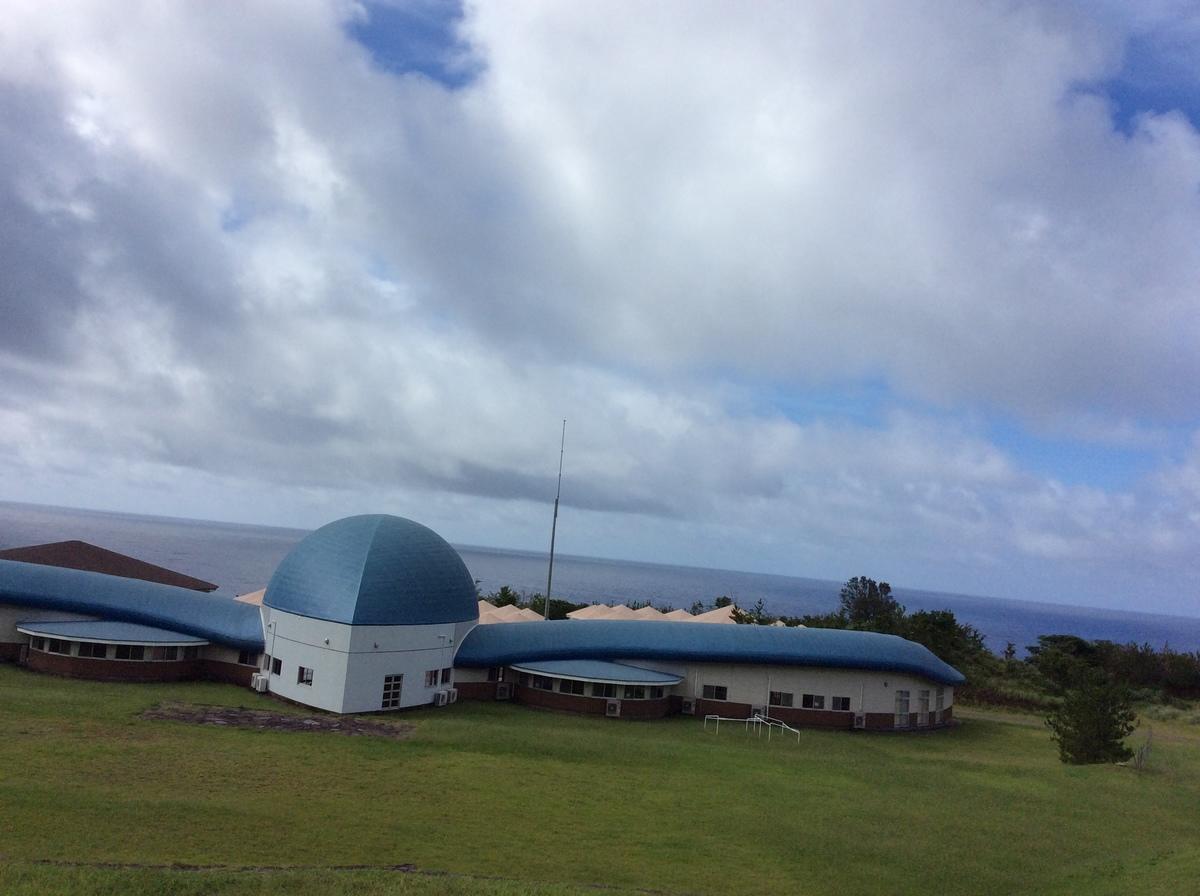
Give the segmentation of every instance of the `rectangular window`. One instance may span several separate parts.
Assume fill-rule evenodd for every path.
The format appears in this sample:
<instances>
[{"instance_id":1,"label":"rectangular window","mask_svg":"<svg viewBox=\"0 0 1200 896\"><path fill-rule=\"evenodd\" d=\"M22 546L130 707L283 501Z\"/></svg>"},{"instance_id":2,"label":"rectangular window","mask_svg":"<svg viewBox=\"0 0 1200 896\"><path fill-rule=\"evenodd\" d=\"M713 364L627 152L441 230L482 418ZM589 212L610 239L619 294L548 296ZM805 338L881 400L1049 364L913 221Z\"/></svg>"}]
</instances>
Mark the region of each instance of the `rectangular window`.
<instances>
[{"instance_id":1,"label":"rectangular window","mask_svg":"<svg viewBox=\"0 0 1200 896\"><path fill-rule=\"evenodd\" d=\"M819 710L824 709L825 701L824 695L802 694L802 707L808 709L815 709Z\"/></svg>"},{"instance_id":2,"label":"rectangular window","mask_svg":"<svg viewBox=\"0 0 1200 896\"><path fill-rule=\"evenodd\" d=\"M187 646L183 648L183 658L186 660L193 660L199 658L199 646Z\"/></svg>"},{"instance_id":3,"label":"rectangular window","mask_svg":"<svg viewBox=\"0 0 1200 896\"><path fill-rule=\"evenodd\" d=\"M583 695L585 692L585 682L562 679L559 683L559 692L562 693L577 695Z\"/></svg>"},{"instance_id":4,"label":"rectangular window","mask_svg":"<svg viewBox=\"0 0 1200 896\"><path fill-rule=\"evenodd\" d=\"M910 723L909 704L909 690L897 690L895 693L895 710L894 727L899 728L903 728L908 727Z\"/></svg>"},{"instance_id":5,"label":"rectangular window","mask_svg":"<svg viewBox=\"0 0 1200 896\"><path fill-rule=\"evenodd\" d=\"M927 689L918 691L918 717L917 722L918 726L925 726L929 724L930 693Z\"/></svg>"},{"instance_id":6,"label":"rectangular window","mask_svg":"<svg viewBox=\"0 0 1200 896\"><path fill-rule=\"evenodd\" d=\"M502 682L505 680L503 667L493 667L488 669L488 676L487 680L490 682Z\"/></svg>"},{"instance_id":7,"label":"rectangular window","mask_svg":"<svg viewBox=\"0 0 1200 896\"><path fill-rule=\"evenodd\" d=\"M939 713L944 710L944 702L945 696L943 686L936 689L936 701L935 708Z\"/></svg>"},{"instance_id":8,"label":"rectangular window","mask_svg":"<svg viewBox=\"0 0 1200 896\"><path fill-rule=\"evenodd\" d=\"M850 711L850 697L840 697L836 696L831 698L831 709L835 711Z\"/></svg>"},{"instance_id":9,"label":"rectangular window","mask_svg":"<svg viewBox=\"0 0 1200 896\"><path fill-rule=\"evenodd\" d=\"M789 707L793 707L793 694L789 692L770 691L769 694L769 701L771 706Z\"/></svg>"},{"instance_id":10,"label":"rectangular window","mask_svg":"<svg viewBox=\"0 0 1200 896\"><path fill-rule=\"evenodd\" d=\"M440 670L434 669L436 670L430 670L425 673L425 688L436 687L439 685L440 677Z\"/></svg>"},{"instance_id":11,"label":"rectangular window","mask_svg":"<svg viewBox=\"0 0 1200 896\"><path fill-rule=\"evenodd\" d=\"M645 699L645 690L644 686L625 685L624 690L624 699Z\"/></svg>"},{"instance_id":12,"label":"rectangular window","mask_svg":"<svg viewBox=\"0 0 1200 896\"><path fill-rule=\"evenodd\" d=\"M47 647L49 652L58 654L69 655L71 651L71 642L57 639L49 639Z\"/></svg>"},{"instance_id":13,"label":"rectangular window","mask_svg":"<svg viewBox=\"0 0 1200 896\"><path fill-rule=\"evenodd\" d=\"M81 642L78 648L78 655L81 657L86 657L103 659L107 658L107 645L102 644Z\"/></svg>"},{"instance_id":14,"label":"rectangular window","mask_svg":"<svg viewBox=\"0 0 1200 896\"><path fill-rule=\"evenodd\" d=\"M145 647L141 645L117 645L115 649L115 658L119 660L125 660L140 661L145 659Z\"/></svg>"},{"instance_id":15,"label":"rectangular window","mask_svg":"<svg viewBox=\"0 0 1200 896\"><path fill-rule=\"evenodd\" d=\"M313 669L302 666L298 667L297 684L312 686L313 680Z\"/></svg>"},{"instance_id":16,"label":"rectangular window","mask_svg":"<svg viewBox=\"0 0 1200 896\"><path fill-rule=\"evenodd\" d=\"M45 639L41 637L36 637L31 639L31 647L36 650L43 651L45 650Z\"/></svg>"},{"instance_id":17,"label":"rectangular window","mask_svg":"<svg viewBox=\"0 0 1200 896\"><path fill-rule=\"evenodd\" d=\"M727 686L703 685L702 695L704 699L720 701L727 701Z\"/></svg>"},{"instance_id":18,"label":"rectangular window","mask_svg":"<svg viewBox=\"0 0 1200 896\"><path fill-rule=\"evenodd\" d=\"M532 678L532 688L550 691L553 691L553 680L547 676L534 675Z\"/></svg>"},{"instance_id":19,"label":"rectangular window","mask_svg":"<svg viewBox=\"0 0 1200 896\"><path fill-rule=\"evenodd\" d=\"M160 645L159 647L153 647L151 651L151 659L157 661L173 661L177 659L178 653L178 647L174 646L165 647Z\"/></svg>"},{"instance_id":20,"label":"rectangular window","mask_svg":"<svg viewBox=\"0 0 1200 896\"><path fill-rule=\"evenodd\" d=\"M664 695L664 687L651 687L650 690L650 699L661 699Z\"/></svg>"},{"instance_id":21,"label":"rectangular window","mask_svg":"<svg viewBox=\"0 0 1200 896\"><path fill-rule=\"evenodd\" d=\"M441 670L441 683L446 684L451 683L453 671L452 667L448 667Z\"/></svg>"},{"instance_id":22,"label":"rectangular window","mask_svg":"<svg viewBox=\"0 0 1200 896\"><path fill-rule=\"evenodd\" d=\"M275 675L281 675L282 663L281 659L273 656L271 666L271 673Z\"/></svg>"},{"instance_id":23,"label":"rectangular window","mask_svg":"<svg viewBox=\"0 0 1200 896\"><path fill-rule=\"evenodd\" d=\"M592 685L592 693L594 697L615 698L617 693L616 685L610 684L603 684L597 683Z\"/></svg>"},{"instance_id":24,"label":"rectangular window","mask_svg":"<svg viewBox=\"0 0 1200 896\"><path fill-rule=\"evenodd\" d=\"M384 679L381 709L394 709L400 706L403 678L403 674L386 675Z\"/></svg>"},{"instance_id":25,"label":"rectangular window","mask_svg":"<svg viewBox=\"0 0 1200 896\"><path fill-rule=\"evenodd\" d=\"M242 651L239 653L238 664L252 666L260 666L260 657L259 653L250 651Z\"/></svg>"}]
</instances>

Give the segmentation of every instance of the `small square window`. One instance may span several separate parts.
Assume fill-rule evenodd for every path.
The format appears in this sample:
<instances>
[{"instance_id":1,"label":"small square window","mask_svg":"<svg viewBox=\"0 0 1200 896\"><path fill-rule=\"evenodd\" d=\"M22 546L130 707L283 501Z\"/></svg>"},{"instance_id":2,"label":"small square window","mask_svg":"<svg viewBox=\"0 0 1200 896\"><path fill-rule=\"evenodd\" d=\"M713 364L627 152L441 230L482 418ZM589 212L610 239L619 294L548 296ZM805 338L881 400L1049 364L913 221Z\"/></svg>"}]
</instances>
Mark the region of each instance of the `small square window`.
<instances>
[{"instance_id":1,"label":"small square window","mask_svg":"<svg viewBox=\"0 0 1200 896\"><path fill-rule=\"evenodd\" d=\"M96 658L103 659L107 658L107 645L102 644L81 642L78 648L78 656L83 657Z\"/></svg>"},{"instance_id":2,"label":"small square window","mask_svg":"<svg viewBox=\"0 0 1200 896\"><path fill-rule=\"evenodd\" d=\"M835 696L831 698L831 709L835 711L850 711L850 697Z\"/></svg>"},{"instance_id":3,"label":"small square window","mask_svg":"<svg viewBox=\"0 0 1200 896\"><path fill-rule=\"evenodd\" d=\"M142 645L117 645L115 651L115 657L119 660L143 661L145 657L145 647Z\"/></svg>"},{"instance_id":4,"label":"small square window","mask_svg":"<svg viewBox=\"0 0 1200 896\"><path fill-rule=\"evenodd\" d=\"M702 695L704 699L723 701L727 700L727 686L703 685Z\"/></svg>"},{"instance_id":5,"label":"small square window","mask_svg":"<svg viewBox=\"0 0 1200 896\"><path fill-rule=\"evenodd\" d=\"M624 689L624 699L645 699L645 690L644 686L639 686L627 685Z\"/></svg>"},{"instance_id":6,"label":"small square window","mask_svg":"<svg viewBox=\"0 0 1200 896\"><path fill-rule=\"evenodd\" d=\"M802 697L802 708L819 710L824 709L825 699L823 695L805 694Z\"/></svg>"},{"instance_id":7,"label":"small square window","mask_svg":"<svg viewBox=\"0 0 1200 896\"><path fill-rule=\"evenodd\" d=\"M252 666L259 666L260 662L260 654L252 651L242 651L239 653L238 664Z\"/></svg>"},{"instance_id":8,"label":"small square window","mask_svg":"<svg viewBox=\"0 0 1200 896\"><path fill-rule=\"evenodd\" d=\"M441 670L441 684L451 683L453 671L452 667L448 667Z\"/></svg>"},{"instance_id":9,"label":"small square window","mask_svg":"<svg viewBox=\"0 0 1200 896\"><path fill-rule=\"evenodd\" d=\"M71 654L71 642L58 639L49 639L48 644L48 651L52 653L67 655Z\"/></svg>"},{"instance_id":10,"label":"small square window","mask_svg":"<svg viewBox=\"0 0 1200 896\"><path fill-rule=\"evenodd\" d=\"M302 685L311 686L313 682L313 669L301 666L298 669L297 683Z\"/></svg>"},{"instance_id":11,"label":"small square window","mask_svg":"<svg viewBox=\"0 0 1200 896\"><path fill-rule=\"evenodd\" d=\"M282 668L282 663L281 659L277 657L273 657L271 663L271 674L280 675Z\"/></svg>"},{"instance_id":12,"label":"small square window","mask_svg":"<svg viewBox=\"0 0 1200 896\"><path fill-rule=\"evenodd\" d=\"M769 701L771 706L788 707L794 706L794 698L793 693L787 692L771 691L769 694Z\"/></svg>"},{"instance_id":13,"label":"small square window","mask_svg":"<svg viewBox=\"0 0 1200 896\"><path fill-rule=\"evenodd\" d=\"M585 692L585 684L581 681L562 679L559 684L559 692L574 695L583 695Z\"/></svg>"},{"instance_id":14,"label":"small square window","mask_svg":"<svg viewBox=\"0 0 1200 896\"><path fill-rule=\"evenodd\" d=\"M597 683L592 685L592 693L594 697L616 698L616 686L612 684L601 684Z\"/></svg>"},{"instance_id":15,"label":"small square window","mask_svg":"<svg viewBox=\"0 0 1200 896\"><path fill-rule=\"evenodd\" d=\"M41 637L36 637L31 639L31 647L36 650L43 651L45 650L45 639Z\"/></svg>"},{"instance_id":16,"label":"small square window","mask_svg":"<svg viewBox=\"0 0 1200 896\"><path fill-rule=\"evenodd\" d=\"M428 670L425 675L425 688L438 687L440 679L440 670Z\"/></svg>"}]
</instances>

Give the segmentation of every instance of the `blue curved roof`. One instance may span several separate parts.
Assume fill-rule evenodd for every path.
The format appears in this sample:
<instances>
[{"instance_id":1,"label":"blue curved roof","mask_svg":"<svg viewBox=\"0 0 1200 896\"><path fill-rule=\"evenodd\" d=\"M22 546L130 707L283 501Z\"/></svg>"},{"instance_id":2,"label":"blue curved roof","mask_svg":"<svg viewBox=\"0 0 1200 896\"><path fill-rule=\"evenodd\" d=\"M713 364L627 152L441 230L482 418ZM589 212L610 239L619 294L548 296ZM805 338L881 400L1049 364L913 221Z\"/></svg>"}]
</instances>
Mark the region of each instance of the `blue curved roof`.
<instances>
[{"instance_id":1,"label":"blue curved roof","mask_svg":"<svg viewBox=\"0 0 1200 896\"><path fill-rule=\"evenodd\" d=\"M23 633L70 640L110 643L196 645L208 644L206 640L182 633L144 625L106 620L34 621L17 622L17 629Z\"/></svg>"},{"instance_id":2,"label":"blue curved roof","mask_svg":"<svg viewBox=\"0 0 1200 896\"><path fill-rule=\"evenodd\" d=\"M774 627L750 625L711 625L676 622L601 620L563 620L519 625L477 625L461 643L454 664L466 667L491 667L549 660L604 659L649 659L669 661L788 665L909 672L941 684L957 685L965 681L965 676L921 645L893 635L832 629Z\"/></svg>"},{"instance_id":3,"label":"blue curved roof","mask_svg":"<svg viewBox=\"0 0 1200 896\"><path fill-rule=\"evenodd\" d=\"M682 680L682 676L616 662L601 660L581 659L577 660L542 660L513 664L514 669L548 676L606 683L621 683L663 685L675 685Z\"/></svg>"},{"instance_id":4,"label":"blue curved roof","mask_svg":"<svg viewBox=\"0 0 1200 896\"><path fill-rule=\"evenodd\" d=\"M50 610L76 613L170 630L242 650L262 651L264 645L260 612L255 606L178 587L97 573L0 559L0 602Z\"/></svg>"},{"instance_id":5,"label":"blue curved roof","mask_svg":"<svg viewBox=\"0 0 1200 896\"><path fill-rule=\"evenodd\" d=\"M311 533L284 558L269 582L263 600L263 605L301 616L347 624L396 625L438 624L477 620L478 616L477 594L472 577L457 552L433 530L408 519L387 515L362 515L335 521Z\"/></svg>"}]
</instances>

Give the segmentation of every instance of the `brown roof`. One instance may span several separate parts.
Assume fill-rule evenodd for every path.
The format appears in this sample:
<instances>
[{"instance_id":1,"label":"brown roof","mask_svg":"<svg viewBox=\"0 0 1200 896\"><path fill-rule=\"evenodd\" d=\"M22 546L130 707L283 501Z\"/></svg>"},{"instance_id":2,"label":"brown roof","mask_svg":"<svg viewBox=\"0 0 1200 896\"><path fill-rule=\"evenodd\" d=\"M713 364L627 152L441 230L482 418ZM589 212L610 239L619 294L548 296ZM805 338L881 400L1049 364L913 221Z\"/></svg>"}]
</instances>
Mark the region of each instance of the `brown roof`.
<instances>
[{"instance_id":1,"label":"brown roof","mask_svg":"<svg viewBox=\"0 0 1200 896\"><path fill-rule=\"evenodd\" d=\"M1 559L88 571L164 584L207 592L216 590L218 585L208 582L78 540L59 542L0 550Z\"/></svg>"}]
</instances>

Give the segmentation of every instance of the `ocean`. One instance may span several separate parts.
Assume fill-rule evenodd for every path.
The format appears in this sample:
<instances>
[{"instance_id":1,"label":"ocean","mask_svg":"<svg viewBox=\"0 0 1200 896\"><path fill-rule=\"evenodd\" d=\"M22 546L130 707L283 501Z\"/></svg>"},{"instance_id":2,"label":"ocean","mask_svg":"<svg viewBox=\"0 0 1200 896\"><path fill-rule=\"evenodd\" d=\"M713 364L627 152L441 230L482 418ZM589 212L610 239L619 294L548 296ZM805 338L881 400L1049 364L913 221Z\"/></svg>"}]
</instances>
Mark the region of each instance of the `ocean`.
<instances>
[{"instance_id":1,"label":"ocean","mask_svg":"<svg viewBox=\"0 0 1200 896\"><path fill-rule=\"evenodd\" d=\"M82 540L219 584L218 595L232 596L264 587L281 558L307 533L302 530L0 502L0 549L70 539ZM696 599L710 605L717 596L727 595L746 608L762 598L768 613L791 615L828 612L836 608L840 582L757 573L556 555L552 595L577 602L642 601L660 608L689 608ZM982 632L990 649L1000 653L1010 641L1021 651L1041 634L1068 633L1091 639L1144 643L1190 651L1200 650L1200 619L908 589L893 583L895 596L909 611L947 609ZM542 553L456 545L483 595L507 585L528 593L545 591L548 558Z\"/></svg>"}]
</instances>

